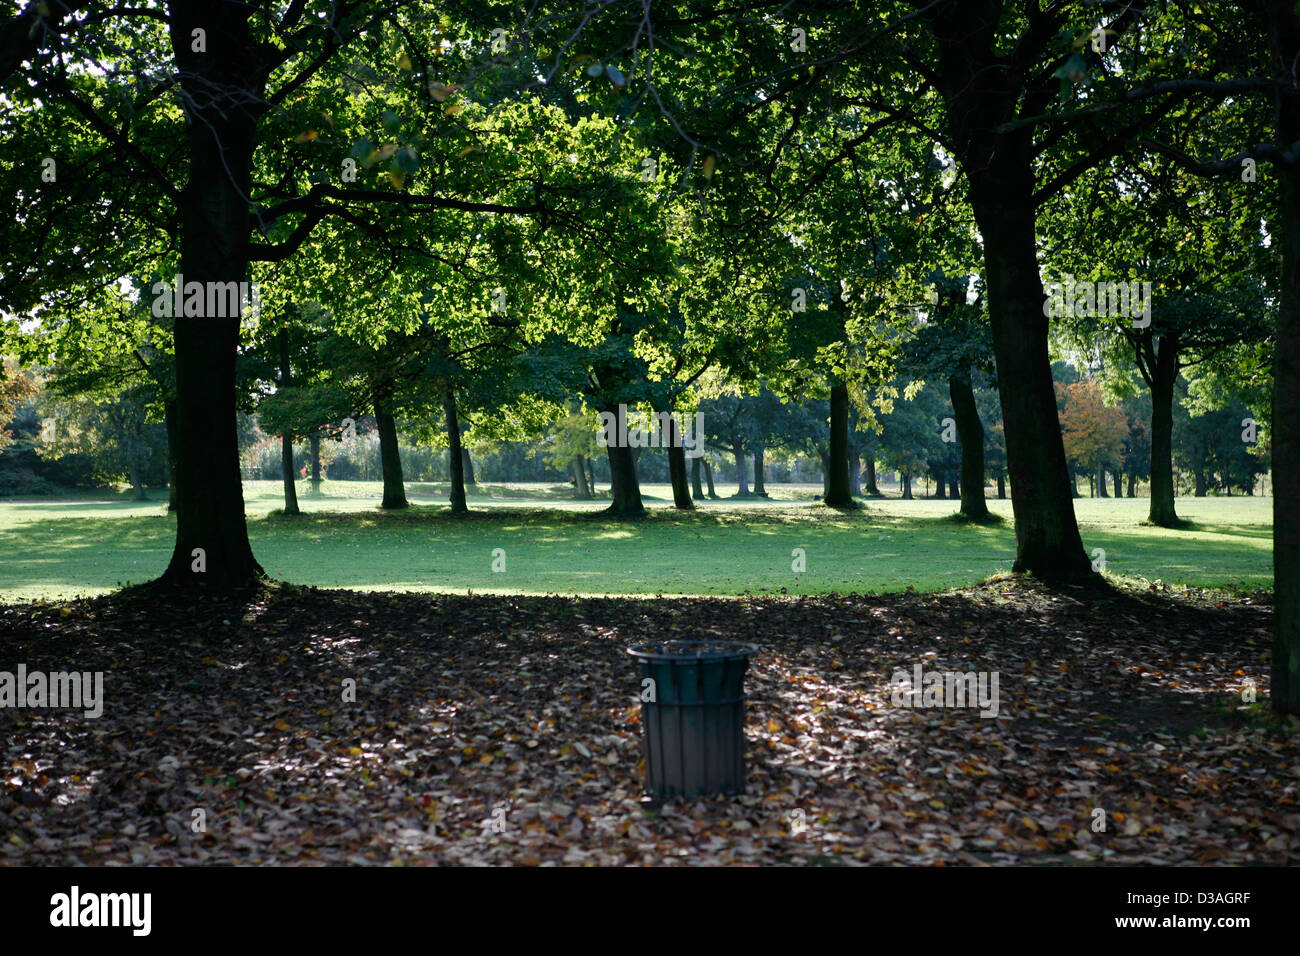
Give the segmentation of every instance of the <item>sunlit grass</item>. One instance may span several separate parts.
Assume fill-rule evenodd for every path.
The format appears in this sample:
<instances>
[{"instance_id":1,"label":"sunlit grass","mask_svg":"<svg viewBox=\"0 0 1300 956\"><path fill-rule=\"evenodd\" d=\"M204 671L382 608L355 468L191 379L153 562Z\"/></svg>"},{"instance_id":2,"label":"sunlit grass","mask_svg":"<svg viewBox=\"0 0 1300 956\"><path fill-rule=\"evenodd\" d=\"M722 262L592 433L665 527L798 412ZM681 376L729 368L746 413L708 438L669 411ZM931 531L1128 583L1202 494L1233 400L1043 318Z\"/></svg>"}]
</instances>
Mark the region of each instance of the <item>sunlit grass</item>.
<instances>
[{"instance_id":1,"label":"sunlit grass","mask_svg":"<svg viewBox=\"0 0 1300 956\"><path fill-rule=\"evenodd\" d=\"M607 501L575 502L564 485L486 485L470 498L471 518L450 518L438 485L411 483L412 509L389 513L378 510L379 483L324 483L319 497L300 482L302 517L284 518L279 482L248 482L245 491L252 547L267 571L279 579L324 587L445 592L682 595L932 590L963 586L1009 570L1015 553L1010 501L990 500L990 509L1007 520L998 526L950 522L958 503L946 500L871 500L856 514L830 510L811 500L818 486L769 486L774 498L707 501L693 514L674 511L668 486L646 485L648 519L631 522L610 521L599 515ZM7 601L95 594L157 577L169 559L175 525L160 497L150 502L36 499L0 502L0 599ZM1186 498L1178 500L1178 512L1193 524L1177 531L1145 526L1146 499L1079 499L1075 505L1086 549L1104 549L1108 574L1178 586L1253 588L1270 586L1272 573L1271 498ZM505 572L493 572L493 550L505 550ZM805 572L792 570L797 547L804 549Z\"/></svg>"}]
</instances>

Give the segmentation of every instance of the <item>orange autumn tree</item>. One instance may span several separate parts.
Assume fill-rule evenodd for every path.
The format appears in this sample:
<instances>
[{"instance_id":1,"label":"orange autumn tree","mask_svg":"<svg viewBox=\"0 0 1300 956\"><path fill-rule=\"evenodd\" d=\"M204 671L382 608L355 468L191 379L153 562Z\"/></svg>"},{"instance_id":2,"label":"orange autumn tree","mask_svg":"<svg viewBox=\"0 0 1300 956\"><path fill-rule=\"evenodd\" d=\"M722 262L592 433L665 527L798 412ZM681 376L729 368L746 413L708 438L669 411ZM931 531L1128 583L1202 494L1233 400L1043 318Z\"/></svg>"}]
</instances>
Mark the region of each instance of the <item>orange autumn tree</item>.
<instances>
[{"instance_id":1,"label":"orange autumn tree","mask_svg":"<svg viewBox=\"0 0 1300 956\"><path fill-rule=\"evenodd\" d=\"M1057 384L1058 395L1063 401L1060 417L1066 454L1072 464L1090 474L1095 470L1100 481L1102 469L1108 464L1113 465L1122 455L1123 443L1129 432L1128 416L1121 408L1106 405L1099 385L1093 381L1081 381L1065 386Z\"/></svg>"}]
</instances>

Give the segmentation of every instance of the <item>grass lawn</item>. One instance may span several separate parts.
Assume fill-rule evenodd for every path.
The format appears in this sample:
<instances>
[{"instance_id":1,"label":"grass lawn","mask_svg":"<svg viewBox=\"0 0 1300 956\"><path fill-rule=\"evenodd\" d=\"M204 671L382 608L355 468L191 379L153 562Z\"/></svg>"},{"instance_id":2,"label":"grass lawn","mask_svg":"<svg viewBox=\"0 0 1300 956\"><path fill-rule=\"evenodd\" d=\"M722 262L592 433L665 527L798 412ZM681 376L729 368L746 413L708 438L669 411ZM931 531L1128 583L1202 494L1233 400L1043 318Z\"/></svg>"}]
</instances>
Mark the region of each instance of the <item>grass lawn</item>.
<instances>
[{"instance_id":1,"label":"grass lawn","mask_svg":"<svg viewBox=\"0 0 1300 956\"><path fill-rule=\"evenodd\" d=\"M1007 519L1002 525L969 525L948 520L958 503L944 500L872 500L857 514L833 512L810 500L820 487L769 485L772 498L704 502L694 514L676 514L666 485L644 486L651 515L641 522L610 522L597 515L606 502L574 502L565 485L485 485L469 502L476 513L466 520L446 516L446 484L409 483L411 510L393 513L379 511L380 484L373 482L324 483L317 498L300 482L303 516L291 519L272 513L283 505L278 481L244 483L253 549L271 576L305 585L373 590L578 595L725 595L745 592L807 594L941 590L966 586L1010 569L1014 548L1010 501L990 500L991 510ZM101 594L159 576L170 555L174 526L162 498L148 502L79 498L0 500L0 601L15 601ZM1240 589L1267 588L1272 582L1271 498L1179 498L1178 512L1194 524L1179 532L1142 526L1147 499L1080 499L1074 503L1087 550L1104 549L1107 573L1177 586ZM494 549L505 552L505 571L493 572ZM803 548L806 571L792 571L796 548Z\"/></svg>"}]
</instances>

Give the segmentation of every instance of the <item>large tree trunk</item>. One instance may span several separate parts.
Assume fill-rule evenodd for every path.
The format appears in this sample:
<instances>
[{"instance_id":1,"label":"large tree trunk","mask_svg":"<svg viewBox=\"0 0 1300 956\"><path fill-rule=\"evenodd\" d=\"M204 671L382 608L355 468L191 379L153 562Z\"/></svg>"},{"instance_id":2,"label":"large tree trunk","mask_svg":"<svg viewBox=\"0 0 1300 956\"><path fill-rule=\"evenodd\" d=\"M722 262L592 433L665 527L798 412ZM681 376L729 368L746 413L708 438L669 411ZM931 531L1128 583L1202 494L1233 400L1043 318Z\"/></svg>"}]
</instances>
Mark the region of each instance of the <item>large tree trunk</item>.
<instances>
[{"instance_id":1,"label":"large tree trunk","mask_svg":"<svg viewBox=\"0 0 1300 956\"><path fill-rule=\"evenodd\" d=\"M760 496L767 496L765 488L765 453L764 448L760 443L755 449L753 454L754 462L754 494Z\"/></svg>"},{"instance_id":2,"label":"large tree trunk","mask_svg":"<svg viewBox=\"0 0 1300 956\"><path fill-rule=\"evenodd\" d=\"M216 0L169 5L169 31L187 123L188 178L179 198L180 268L184 282L242 282L248 280L249 194L256 126L264 94L266 73L256 62L258 47L250 34L248 7ZM162 580L169 585L226 590L250 586L266 578L249 545L242 494L236 426L236 370L240 317L178 316L174 323L177 425L176 538L173 553ZM193 31L202 28L206 34L206 52L193 52Z\"/></svg>"},{"instance_id":3,"label":"large tree trunk","mask_svg":"<svg viewBox=\"0 0 1300 956\"><path fill-rule=\"evenodd\" d=\"M1281 199L1280 206L1281 288L1274 362L1275 381L1272 410L1273 437L1272 450L1274 542L1274 638L1271 677L1271 705L1281 713L1300 714L1300 508L1295 507L1300 498L1300 169L1277 166ZM1277 141L1284 146L1300 140L1300 94L1297 90L1295 65L1300 59L1300 21L1290 0L1270 0L1266 7L1273 74L1280 82L1274 92Z\"/></svg>"},{"instance_id":4,"label":"large tree trunk","mask_svg":"<svg viewBox=\"0 0 1300 956\"><path fill-rule=\"evenodd\" d=\"M1118 472L1113 472L1112 475L1114 491L1114 497L1118 499L1122 497L1122 475Z\"/></svg>"},{"instance_id":5,"label":"large tree trunk","mask_svg":"<svg viewBox=\"0 0 1300 956\"><path fill-rule=\"evenodd\" d=\"M611 471L611 481L612 501L606 513L618 517L637 517L645 514L645 509L642 501L632 448L610 444L607 448L608 457Z\"/></svg>"},{"instance_id":6,"label":"large tree trunk","mask_svg":"<svg viewBox=\"0 0 1300 956\"><path fill-rule=\"evenodd\" d=\"M1178 344L1172 336L1161 336L1154 350L1154 366L1151 370L1152 380L1149 387L1152 400L1150 470L1151 478L1150 503L1148 521L1161 527L1173 527L1180 523L1175 511L1175 502L1172 457L1172 410L1175 385L1178 373Z\"/></svg>"},{"instance_id":7,"label":"large tree trunk","mask_svg":"<svg viewBox=\"0 0 1300 956\"><path fill-rule=\"evenodd\" d=\"M937 499L944 499L948 498L946 480L941 474L935 472L934 477L936 487L933 497Z\"/></svg>"},{"instance_id":8,"label":"large tree trunk","mask_svg":"<svg viewBox=\"0 0 1300 956\"><path fill-rule=\"evenodd\" d=\"M828 473L825 504L835 507L849 507L853 505L849 484L848 447L848 392L846 384L838 380L831 386L830 403L830 423Z\"/></svg>"},{"instance_id":9,"label":"large tree trunk","mask_svg":"<svg viewBox=\"0 0 1300 956\"><path fill-rule=\"evenodd\" d=\"M960 479L961 499L960 513L972 518L983 518L989 515L984 496L985 457L984 452L984 434L971 384L969 372L964 369L949 375L949 389L961 450L961 475Z\"/></svg>"},{"instance_id":10,"label":"large tree trunk","mask_svg":"<svg viewBox=\"0 0 1300 956\"><path fill-rule=\"evenodd\" d=\"M907 500L913 500L913 495L911 487L911 479L910 475L903 473L901 477L903 489L902 494L902 499Z\"/></svg>"},{"instance_id":11,"label":"large tree trunk","mask_svg":"<svg viewBox=\"0 0 1300 956\"><path fill-rule=\"evenodd\" d=\"M1207 483L1206 472L1204 464L1199 464L1194 469L1194 496L1199 498L1207 496Z\"/></svg>"},{"instance_id":12,"label":"large tree trunk","mask_svg":"<svg viewBox=\"0 0 1300 956\"><path fill-rule=\"evenodd\" d=\"M718 498L715 488L712 472L711 465L706 459L702 459L708 495L709 499L714 499Z\"/></svg>"},{"instance_id":13,"label":"large tree trunk","mask_svg":"<svg viewBox=\"0 0 1300 956\"><path fill-rule=\"evenodd\" d=\"M668 418L669 438L669 446L667 450L671 483L675 507L679 510L693 510L693 504L688 483L685 450L681 442L681 436L676 421L670 414Z\"/></svg>"},{"instance_id":14,"label":"large tree trunk","mask_svg":"<svg viewBox=\"0 0 1300 956\"><path fill-rule=\"evenodd\" d=\"M178 471L177 452L179 443L178 430L178 416L175 400L168 400L164 406L164 416L167 439L168 468L169 478L168 483L169 495L168 512L175 512L177 508L177 477Z\"/></svg>"},{"instance_id":15,"label":"large tree trunk","mask_svg":"<svg viewBox=\"0 0 1300 956\"><path fill-rule=\"evenodd\" d=\"M451 387L445 387L443 393L443 408L446 421L449 445L449 468L451 483L449 499L452 514L468 514L466 496L463 463L462 447L459 420L454 391Z\"/></svg>"},{"instance_id":16,"label":"large tree trunk","mask_svg":"<svg viewBox=\"0 0 1300 956\"><path fill-rule=\"evenodd\" d=\"M733 454L735 458L738 472L738 495L746 495L750 492L746 474L745 461L743 446L738 440L733 443Z\"/></svg>"},{"instance_id":17,"label":"large tree trunk","mask_svg":"<svg viewBox=\"0 0 1300 956\"><path fill-rule=\"evenodd\" d=\"M875 461L872 455L868 454L864 459L866 475L866 481L865 490L867 495L874 498L879 498L883 496L877 485L877 477Z\"/></svg>"},{"instance_id":18,"label":"large tree trunk","mask_svg":"<svg viewBox=\"0 0 1300 956\"><path fill-rule=\"evenodd\" d=\"M375 409L377 430L380 442L380 450L383 484L383 499L380 507L386 509L401 509L409 506L404 489L404 483L394 416L388 411L385 402L376 402Z\"/></svg>"},{"instance_id":19,"label":"large tree trunk","mask_svg":"<svg viewBox=\"0 0 1300 956\"><path fill-rule=\"evenodd\" d=\"M691 472L692 493L694 498L697 500L703 499L704 495L701 484L702 456L698 456L692 459Z\"/></svg>"}]
</instances>

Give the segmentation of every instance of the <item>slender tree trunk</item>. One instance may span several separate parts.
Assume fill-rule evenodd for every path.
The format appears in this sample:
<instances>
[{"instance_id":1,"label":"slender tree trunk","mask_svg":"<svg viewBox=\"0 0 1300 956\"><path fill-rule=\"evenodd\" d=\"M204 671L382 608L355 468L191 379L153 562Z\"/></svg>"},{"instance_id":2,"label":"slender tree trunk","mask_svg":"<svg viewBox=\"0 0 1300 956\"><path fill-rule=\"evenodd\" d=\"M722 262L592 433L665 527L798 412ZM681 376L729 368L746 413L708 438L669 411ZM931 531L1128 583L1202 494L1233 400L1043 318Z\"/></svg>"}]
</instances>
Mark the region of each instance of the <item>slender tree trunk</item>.
<instances>
[{"instance_id":1,"label":"slender tree trunk","mask_svg":"<svg viewBox=\"0 0 1300 956\"><path fill-rule=\"evenodd\" d=\"M759 444L755 449L753 454L754 462L754 494L760 496L766 497L764 467L765 461L765 452L763 444Z\"/></svg>"},{"instance_id":2,"label":"slender tree trunk","mask_svg":"<svg viewBox=\"0 0 1300 956\"><path fill-rule=\"evenodd\" d=\"M450 508L453 514L468 514L466 497L460 425L454 390L449 386L443 390L443 408L446 421L449 445L449 470L451 482L449 497Z\"/></svg>"},{"instance_id":3,"label":"slender tree trunk","mask_svg":"<svg viewBox=\"0 0 1300 956\"><path fill-rule=\"evenodd\" d=\"M249 194L257 118L263 110L266 72L255 62L259 48L250 34L248 10L240 5L211 0L169 6L169 33L187 120L188 178L177 203L180 232L180 267L184 282L240 282L248 279ZM176 536L173 554L161 580L169 585L227 590L250 586L266 578L249 545L243 502L236 427L236 357L238 352L240 317L180 316L174 320L177 425ZM207 39L206 53L193 51L193 30L204 29Z\"/></svg>"},{"instance_id":4,"label":"slender tree trunk","mask_svg":"<svg viewBox=\"0 0 1300 956\"><path fill-rule=\"evenodd\" d=\"M936 488L935 486L934 498L939 499L947 499L946 481L942 475L936 473L934 477Z\"/></svg>"},{"instance_id":5,"label":"slender tree trunk","mask_svg":"<svg viewBox=\"0 0 1300 956\"><path fill-rule=\"evenodd\" d=\"M1070 488L1071 498L1080 498L1081 496L1078 487L1078 479L1077 470L1073 468L1069 469Z\"/></svg>"},{"instance_id":6,"label":"slender tree trunk","mask_svg":"<svg viewBox=\"0 0 1300 956\"><path fill-rule=\"evenodd\" d=\"M377 431L379 435L383 482L383 499L380 507L386 509L401 509L409 506L405 493L395 420L383 402L377 402L375 408Z\"/></svg>"},{"instance_id":7,"label":"slender tree trunk","mask_svg":"<svg viewBox=\"0 0 1300 956\"><path fill-rule=\"evenodd\" d=\"M1172 410L1175 385L1178 373L1178 344L1172 336L1160 336L1154 352L1155 361L1150 386L1152 405L1151 423L1150 481L1151 485L1148 522L1163 527L1176 527L1179 522L1175 509L1175 495L1172 458Z\"/></svg>"},{"instance_id":8,"label":"slender tree trunk","mask_svg":"<svg viewBox=\"0 0 1300 956\"><path fill-rule=\"evenodd\" d=\"M594 498L596 491L596 485L594 471L594 460L590 459L586 459L586 464L588 479L588 488Z\"/></svg>"},{"instance_id":9,"label":"slender tree trunk","mask_svg":"<svg viewBox=\"0 0 1300 956\"><path fill-rule=\"evenodd\" d=\"M691 470L691 475L692 491L693 497L697 500L703 499L704 495L701 484L702 456L698 456L692 459Z\"/></svg>"},{"instance_id":10,"label":"slender tree trunk","mask_svg":"<svg viewBox=\"0 0 1300 956\"><path fill-rule=\"evenodd\" d=\"M167 447L169 479L168 483L169 495L168 512L175 512L177 507L177 475L178 471L177 452L179 443L178 434L178 416L175 400L170 400L165 403L165 425L167 437Z\"/></svg>"},{"instance_id":11,"label":"slender tree trunk","mask_svg":"<svg viewBox=\"0 0 1300 956\"><path fill-rule=\"evenodd\" d=\"M822 496L824 500L829 491L830 458L828 453L819 449L819 455L822 465L822 481L823 489Z\"/></svg>"},{"instance_id":12,"label":"slender tree trunk","mask_svg":"<svg viewBox=\"0 0 1300 956\"><path fill-rule=\"evenodd\" d=\"M1135 474L1129 473L1127 477L1127 498L1136 498L1136 479Z\"/></svg>"},{"instance_id":13,"label":"slender tree trunk","mask_svg":"<svg viewBox=\"0 0 1300 956\"><path fill-rule=\"evenodd\" d=\"M477 484L471 455L468 446L464 444L462 434L461 456L464 481L467 486L474 486Z\"/></svg>"},{"instance_id":14,"label":"slender tree trunk","mask_svg":"<svg viewBox=\"0 0 1300 956\"><path fill-rule=\"evenodd\" d=\"M287 433L281 436L281 454L283 478L284 504L284 511L286 515L300 515L300 511L296 491L293 444L291 435Z\"/></svg>"},{"instance_id":15,"label":"slender tree trunk","mask_svg":"<svg viewBox=\"0 0 1300 956\"><path fill-rule=\"evenodd\" d=\"M1194 479L1195 483L1194 492L1194 496L1198 498L1206 497L1207 493L1207 485L1206 472L1203 464L1197 466L1194 470Z\"/></svg>"},{"instance_id":16,"label":"slender tree trunk","mask_svg":"<svg viewBox=\"0 0 1300 956\"><path fill-rule=\"evenodd\" d=\"M1106 473L1103 465L1099 462L1097 466L1096 479L1097 487L1098 491L1097 496L1103 498L1108 498Z\"/></svg>"},{"instance_id":17,"label":"slender tree trunk","mask_svg":"<svg viewBox=\"0 0 1300 956\"><path fill-rule=\"evenodd\" d=\"M877 477L876 466L873 455L869 454L864 458L866 475L866 494L874 498L879 498L883 496L877 484Z\"/></svg>"},{"instance_id":18,"label":"slender tree trunk","mask_svg":"<svg viewBox=\"0 0 1300 956\"><path fill-rule=\"evenodd\" d=\"M694 510L688 483L685 450L682 444L680 432L675 419L670 414L668 418L669 446L667 450L670 475L675 507L679 510Z\"/></svg>"},{"instance_id":19,"label":"slender tree trunk","mask_svg":"<svg viewBox=\"0 0 1300 956\"><path fill-rule=\"evenodd\" d=\"M289 515L297 515L301 513L297 500L292 437L292 432L286 432L281 435L281 454L284 496L284 514ZM280 373L279 384L286 389L292 386L292 378L287 327L281 330L278 336L279 342Z\"/></svg>"},{"instance_id":20,"label":"slender tree trunk","mask_svg":"<svg viewBox=\"0 0 1300 956\"><path fill-rule=\"evenodd\" d=\"M913 500L913 495L911 485L911 476L904 472L901 477L903 488L902 499L907 500Z\"/></svg>"},{"instance_id":21,"label":"slender tree trunk","mask_svg":"<svg viewBox=\"0 0 1300 956\"><path fill-rule=\"evenodd\" d=\"M733 451L738 471L738 495L746 495L750 492L746 474L745 461L743 446L739 441L733 442Z\"/></svg>"},{"instance_id":22,"label":"slender tree trunk","mask_svg":"<svg viewBox=\"0 0 1300 956\"><path fill-rule=\"evenodd\" d=\"M984 452L984 431L980 420L968 369L964 368L949 375L949 390L961 451L961 475L960 479L961 501L960 513L972 518L983 518L989 514L984 496L985 457Z\"/></svg>"},{"instance_id":23,"label":"slender tree trunk","mask_svg":"<svg viewBox=\"0 0 1300 956\"><path fill-rule=\"evenodd\" d=\"M1274 636L1270 694L1273 706L1279 713L1300 714L1300 509L1295 505L1300 499L1300 169L1275 166L1280 186L1281 277L1274 365L1272 469L1273 473L1274 561ZM1300 18L1289 0L1271 0L1264 5L1274 78L1279 81L1274 93L1277 142L1286 145L1300 140L1300 97L1296 84L1296 64L1300 59Z\"/></svg>"},{"instance_id":24,"label":"slender tree trunk","mask_svg":"<svg viewBox=\"0 0 1300 956\"><path fill-rule=\"evenodd\" d=\"M997 498L1004 501L1006 497L1006 483L1004 474L999 474L997 477Z\"/></svg>"},{"instance_id":25,"label":"slender tree trunk","mask_svg":"<svg viewBox=\"0 0 1300 956\"><path fill-rule=\"evenodd\" d=\"M959 482L957 478L951 478L949 481L949 498L955 500L960 499L961 495L960 491Z\"/></svg>"},{"instance_id":26,"label":"slender tree trunk","mask_svg":"<svg viewBox=\"0 0 1300 956\"><path fill-rule=\"evenodd\" d=\"M829 464L825 504L835 507L851 507L853 503L850 491L848 457L848 390L844 382L836 380L831 388L830 405Z\"/></svg>"},{"instance_id":27,"label":"slender tree trunk","mask_svg":"<svg viewBox=\"0 0 1300 956\"><path fill-rule=\"evenodd\" d=\"M1114 497L1118 499L1122 497L1122 475L1118 472L1113 472L1112 474L1114 493Z\"/></svg>"},{"instance_id":28,"label":"slender tree trunk","mask_svg":"<svg viewBox=\"0 0 1300 956\"><path fill-rule=\"evenodd\" d=\"M707 488L708 496L711 499L717 499L718 496L715 489L711 466L710 462L706 459L702 458Z\"/></svg>"},{"instance_id":29,"label":"slender tree trunk","mask_svg":"<svg viewBox=\"0 0 1300 956\"><path fill-rule=\"evenodd\" d=\"M571 466L571 472L574 476L576 496L581 499L588 500L592 498L592 492L587 477L584 456L579 455L574 457Z\"/></svg>"},{"instance_id":30,"label":"slender tree trunk","mask_svg":"<svg viewBox=\"0 0 1300 956\"><path fill-rule=\"evenodd\" d=\"M133 491L135 501L143 501L147 500L147 493L142 481L140 467L132 454L128 466L129 476Z\"/></svg>"},{"instance_id":31,"label":"slender tree trunk","mask_svg":"<svg viewBox=\"0 0 1300 956\"><path fill-rule=\"evenodd\" d=\"M861 459L856 451L849 456L849 473L850 495L855 498L860 497L862 493L861 478Z\"/></svg>"},{"instance_id":32,"label":"slender tree trunk","mask_svg":"<svg viewBox=\"0 0 1300 956\"><path fill-rule=\"evenodd\" d=\"M318 430L313 430L309 438L311 465L311 481L312 495L317 497L320 493L321 474L320 461L320 436Z\"/></svg>"}]
</instances>

